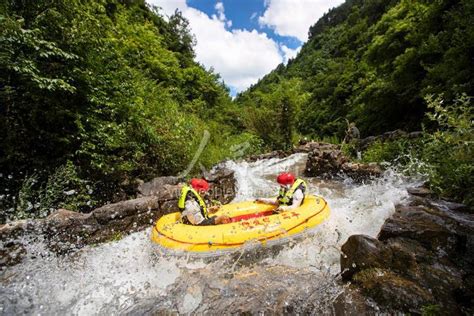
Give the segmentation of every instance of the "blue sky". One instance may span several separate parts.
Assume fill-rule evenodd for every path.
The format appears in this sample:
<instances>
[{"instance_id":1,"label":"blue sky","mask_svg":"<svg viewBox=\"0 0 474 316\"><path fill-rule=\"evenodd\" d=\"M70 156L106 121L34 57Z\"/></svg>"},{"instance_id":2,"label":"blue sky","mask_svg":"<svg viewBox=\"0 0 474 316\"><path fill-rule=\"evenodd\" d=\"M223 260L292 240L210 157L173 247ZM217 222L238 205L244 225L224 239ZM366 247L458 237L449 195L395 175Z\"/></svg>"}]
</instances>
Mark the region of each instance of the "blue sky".
<instances>
[{"instance_id":1,"label":"blue sky","mask_svg":"<svg viewBox=\"0 0 474 316\"><path fill-rule=\"evenodd\" d=\"M246 89L272 70L281 63L285 63L296 56L301 46L307 39L308 29L326 12L331 8L341 4L344 0L147 0L148 3L160 7L163 14L169 16L178 8L189 21L191 32L195 35L197 43L195 47L196 60L207 68L213 68L215 72L219 73L233 95Z\"/></svg>"},{"instance_id":2,"label":"blue sky","mask_svg":"<svg viewBox=\"0 0 474 316\"><path fill-rule=\"evenodd\" d=\"M231 29L245 29L249 31L256 29L266 33L269 37L280 43L284 44L290 48L295 49L301 46L303 42L297 38L292 36L281 36L275 33L272 28L264 25L259 25L258 17L263 15L265 9L264 0L223 0L222 2L225 9L226 18L232 21ZM216 0L189 0L187 2L188 6L192 7L204 12L210 16L216 12L215 6L217 2Z\"/></svg>"}]
</instances>

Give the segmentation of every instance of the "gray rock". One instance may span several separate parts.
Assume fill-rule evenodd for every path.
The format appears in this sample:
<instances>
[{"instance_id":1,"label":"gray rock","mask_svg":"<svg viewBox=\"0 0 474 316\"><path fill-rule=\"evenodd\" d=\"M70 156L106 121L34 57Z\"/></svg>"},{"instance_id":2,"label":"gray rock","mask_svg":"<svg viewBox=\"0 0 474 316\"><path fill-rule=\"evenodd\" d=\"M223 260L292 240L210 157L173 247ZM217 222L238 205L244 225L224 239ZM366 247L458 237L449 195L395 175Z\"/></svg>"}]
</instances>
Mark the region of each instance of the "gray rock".
<instances>
[{"instance_id":1,"label":"gray rock","mask_svg":"<svg viewBox=\"0 0 474 316\"><path fill-rule=\"evenodd\" d=\"M432 294L429 290L410 280L394 273L388 270L374 268L361 271L354 276L354 281L361 287L363 292L375 300L383 309L391 312L398 311L414 313L420 314L424 305L433 305L436 301Z\"/></svg>"},{"instance_id":2,"label":"gray rock","mask_svg":"<svg viewBox=\"0 0 474 316\"><path fill-rule=\"evenodd\" d=\"M305 152L307 153L318 150L319 151L325 151L338 150L340 146L334 144L318 142L306 142L306 143L299 146L295 148L295 152Z\"/></svg>"},{"instance_id":3,"label":"gray rock","mask_svg":"<svg viewBox=\"0 0 474 316\"><path fill-rule=\"evenodd\" d=\"M159 195L166 186L173 185L177 185L179 182L179 178L174 176L165 176L163 177L158 177L148 182L142 184L138 186L138 191L141 196L144 196Z\"/></svg>"},{"instance_id":4,"label":"gray rock","mask_svg":"<svg viewBox=\"0 0 474 316\"><path fill-rule=\"evenodd\" d=\"M0 225L0 268L17 264L23 259L26 254L25 242L29 242L25 239L23 237L33 233L40 234L43 232L44 220L40 219L36 220L20 220Z\"/></svg>"},{"instance_id":5,"label":"gray rock","mask_svg":"<svg viewBox=\"0 0 474 316\"><path fill-rule=\"evenodd\" d=\"M331 178L342 175L346 175L358 182L381 176L383 171L380 165L374 163L366 164L350 162L348 158L339 149L335 149L331 146L325 146L323 147L315 147L308 155L305 171L306 176L320 177L327 178Z\"/></svg>"},{"instance_id":6,"label":"gray rock","mask_svg":"<svg viewBox=\"0 0 474 316\"><path fill-rule=\"evenodd\" d=\"M209 199L218 201L223 204L228 203L233 200L236 194L236 180L234 176L234 171L225 167L221 165L216 167L210 172L203 172L203 178L207 180L211 185L210 190L208 194Z\"/></svg>"},{"instance_id":7,"label":"gray rock","mask_svg":"<svg viewBox=\"0 0 474 316\"><path fill-rule=\"evenodd\" d=\"M430 250L435 250L441 247L447 251L456 251L457 247L462 247L464 240L455 229L461 226L456 225L446 217L442 217L429 211L423 207L413 207L397 206L396 211L392 217L386 220L378 236L379 240L385 240L398 237L414 239L418 241L426 248Z\"/></svg>"},{"instance_id":8,"label":"gray rock","mask_svg":"<svg viewBox=\"0 0 474 316\"><path fill-rule=\"evenodd\" d=\"M111 220L116 219L122 218L135 215L139 213L147 212L148 210L157 209L159 199L155 196L148 196L139 198L106 205L94 210L92 214L97 220L100 224L104 224Z\"/></svg>"},{"instance_id":9,"label":"gray rock","mask_svg":"<svg viewBox=\"0 0 474 316\"><path fill-rule=\"evenodd\" d=\"M376 301L383 311L399 311L405 313L422 313L426 307L430 306L445 314L473 314L474 298L474 222L474 215L458 211L459 206L455 204L453 209L449 208L451 204L415 196L408 205L398 205L394 214L385 222L377 239L361 235L351 236L342 247L341 265L344 280L350 280L367 296Z\"/></svg>"},{"instance_id":10,"label":"gray rock","mask_svg":"<svg viewBox=\"0 0 474 316\"><path fill-rule=\"evenodd\" d=\"M368 236L362 235L351 235L341 249L342 253L341 258L341 270L343 278L347 280L351 278L356 272L370 268L381 268L388 264L392 259L392 253L382 245L384 244L378 240Z\"/></svg>"},{"instance_id":11,"label":"gray rock","mask_svg":"<svg viewBox=\"0 0 474 316\"><path fill-rule=\"evenodd\" d=\"M419 186L421 187L416 187L408 188L407 191L409 193L412 195L423 197L429 197L433 195L433 192L429 189L423 186Z\"/></svg>"},{"instance_id":12,"label":"gray rock","mask_svg":"<svg viewBox=\"0 0 474 316\"><path fill-rule=\"evenodd\" d=\"M278 151L274 151L267 153L256 155L251 156L246 158L245 160L251 162L257 161L258 160L262 160L276 158L284 158L292 154L293 152L294 151L290 151L276 150Z\"/></svg>"},{"instance_id":13,"label":"gray rock","mask_svg":"<svg viewBox=\"0 0 474 316\"><path fill-rule=\"evenodd\" d=\"M375 163L371 163L367 164L347 162L347 163L342 164L341 168L342 172L358 182L371 179L376 177L380 177L383 173L383 171L380 165Z\"/></svg>"},{"instance_id":14,"label":"gray rock","mask_svg":"<svg viewBox=\"0 0 474 316\"><path fill-rule=\"evenodd\" d=\"M377 306L367 300L367 298L362 294L358 288L352 286L350 287L346 287L336 298L333 303L333 314L336 316L348 316L371 315L379 315L380 312Z\"/></svg>"}]
</instances>

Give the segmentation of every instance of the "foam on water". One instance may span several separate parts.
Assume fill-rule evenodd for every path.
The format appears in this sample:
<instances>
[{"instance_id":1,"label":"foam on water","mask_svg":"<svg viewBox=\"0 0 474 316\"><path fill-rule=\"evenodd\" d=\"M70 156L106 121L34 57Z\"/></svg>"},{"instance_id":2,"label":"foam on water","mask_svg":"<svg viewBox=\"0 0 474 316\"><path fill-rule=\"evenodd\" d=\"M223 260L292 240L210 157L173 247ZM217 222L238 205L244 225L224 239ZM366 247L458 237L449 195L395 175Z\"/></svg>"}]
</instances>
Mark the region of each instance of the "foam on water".
<instances>
[{"instance_id":1,"label":"foam on water","mask_svg":"<svg viewBox=\"0 0 474 316\"><path fill-rule=\"evenodd\" d=\"M313 276L311 281L314 288L322 288L332 295L336 291L322 287L322 280L330 276L336 278L339 272L340 248L350 235L361 234L376 236L386 218L394 211L394 205L407 197L406 187L414 185L414 180L407 179L390 170L380 179L364 184L355 184L348 180L342 182L308 179L310 193L323 196L328 202L333 212L326 222L299 238L262 255L253 254L244 260L241 256L227 256L211 260L160 255L149 240L149 230L133 234L117 241L95 246L89 246L69 255L57 256L48 252L40 241L31 242L28 248L29 257L19 265L7 268L0 272L0 314L26 313L31 314L71 314L84 315L120 313L149 300L153 306L162 304L165 308L171 308L184 313L206 311L205 280L219 283L223 291L238 291L238 283L231 289L226 288L228 274L239 275L250 275L259 271L259 285L264 290L278 285L272 269L288 271L279 277L298 280L298 271L305 271ZM279 189L274 180L279 171L289 171L302 175L306 158L306 154L296 154L284 159L270 159L253 163L241 162L228 162L227 166L235 171L238 188L236 201L250 199L260 196L272 196ZM181 300L176 299L175 288L184 288L185 294ZM307 284L295 284L295 290ZM195 282L190 282L192 274Z\"/></svg>"}]
</instances>

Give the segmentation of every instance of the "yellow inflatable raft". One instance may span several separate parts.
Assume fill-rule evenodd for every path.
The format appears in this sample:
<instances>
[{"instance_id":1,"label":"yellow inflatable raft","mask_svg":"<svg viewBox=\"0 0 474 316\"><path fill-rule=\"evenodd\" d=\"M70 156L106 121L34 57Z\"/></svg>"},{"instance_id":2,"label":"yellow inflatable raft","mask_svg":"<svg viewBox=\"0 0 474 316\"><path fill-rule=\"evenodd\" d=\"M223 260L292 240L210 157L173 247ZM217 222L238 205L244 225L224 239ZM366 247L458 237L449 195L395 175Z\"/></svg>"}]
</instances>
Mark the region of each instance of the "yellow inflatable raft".
<instances>
[{"instance_id":1,"label":"yellow inflatable raft","mask_svg":"<svg viewBox=\"0 0 474 316\"><path fill-rule=\"evenodd\" d=\"M160 218L153 227L151 237L152 241L169 250L192 252L196 253L213 252L221 250L231 250L237 248L250 241L266 242L292 236L319 224L329 216L329 207L326 201L321 197L307 196L301 206L295 210L273 214L274 205L256 203L252 201L242 202L225 205L214 215L226 215L232 218L232 223L209 226L198 226L188 225L181 222L179 212L168 214Z\"/></svg>"}]
</instances>

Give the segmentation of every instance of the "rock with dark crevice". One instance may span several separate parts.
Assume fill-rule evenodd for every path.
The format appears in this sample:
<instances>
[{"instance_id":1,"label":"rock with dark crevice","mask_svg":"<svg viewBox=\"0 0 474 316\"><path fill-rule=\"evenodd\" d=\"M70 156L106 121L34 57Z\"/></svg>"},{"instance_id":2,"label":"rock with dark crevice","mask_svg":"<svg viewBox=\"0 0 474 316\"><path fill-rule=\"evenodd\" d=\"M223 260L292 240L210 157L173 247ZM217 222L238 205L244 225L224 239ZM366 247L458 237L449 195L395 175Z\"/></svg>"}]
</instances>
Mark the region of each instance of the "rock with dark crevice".
<instances>
[{"instance_id":1,"label":"rock with dark crevice","mask_svg":"<svg viewBox=\"0 0 474 316\"><path fill-rule=\"evenodd\" d=\"M234 171L228 168L223 165L218 165L209 172L203 172L203 178L207 180L211 185L210 190L208 194L211 200L216 200L223 204L226 204L233 200L236 195L236 180L234 175Z\"/></svg>"},{"instance_id":2,"label":"rock with dark crevice","mask_svg":"<svg viewBox=\"0 0 474 316\"><path fill-rule=\"evenodd\" d=\"M341 250L344 254L341 258L341 269L343 278L347 280L351 278L355 273L361 270L371 268L377 268L382 267L391 261L392 253L383 247L381 242L376 239L363 235L354 235L349 237L346 243L342 246Z\"/></svg>"},{"instance_id":3,"label":"rock with dark crevice","mask_svg":"<svg viewBox=\"0 0 474 316\"><path fill-rule=\"evenodd\" d=\"M157 209L158 205L159 198L155 196L148 196L139 198L106 205L94 210L91 214L100 224L105 224L111 220L120 219L126 217L133 216L137 214Z\"/></svg>"},{"instance_id":4,"label":"rock with dark crevice","mask_svg":"<svg viewBox=\"0 0 474 316\"><path fill-rule=\"evenodd\" d=\"M373 178L380 177L383 173L383 171L379 164L375 163L370 163L366 164L362 163L355 163L347 162L342 164L341 168L342 172L358 182L368 180Z\"/></svg>"},{"instance_id":5,"label":"rock with dark crevice","mask_svg":"<svg viewBox=\"0 0 474 316\"><path fill-rule=\"evenodd\" d=\"M301 145L295 148L296 153L297 152L305 152L307 153L315 151L331 151L338 150L339 146L334 144L319 142L308 142L306 143Z\"/></svg>"},{"instance_id":6,"label":"rock with dark crevice","mask_svg":"<svg viewBox=\"0 0 474 316\"><path fill-rule=\"evenodd\" d=\"M249 162L254 162L258 160L272 159L275 158L284 158L294 153L293 151L276 150L268 153L260 154L250 156L244 159Z\"/></svg>"},{"instance_id":7,"label":"rock with dark crevice","mask_svg":"<svg viewBox=\"0 0 474 316\"><path fill-rule=\"evenodd\" d=\"M309 152L304 175L312 177L331 178L341 176L347 176L358 182L360 182L382 176L383 171L379 164L373 163L367 164L350 162L349 158L344 155L341 150L330 147L315 147Z\"/></svg>"},{"instance_id":8,"label":"rock with dark crevice","mask_svg":"<svg viewBox=\"0 0 474 316\"><path fill-rule=\"evenodd\" d=\"M180 181L179 177L171 176L165 176L161 177L157 177L150 181L142 184L138 186L138 191L140 196L144 196L161 195L162 191L167 190L166 187L177 185Z\"/></svg>"},{"instance_id":9,"label":"rock with dark crevice","mask_svg":"<svg viewBox=\"0 0 474 316\"><path fill-rule=\"evenodd\" d=\"M365 297L358 288L354 286L350 286L345 288L334 300L332 308L334 315L339 316L348 316L371 315L376 315L380 314L379 308Z\"/></svg>"},{"instance_id":10,"label":"rock with dark crevice","mask_svg":"<svg viewBox=\"0 0 474 316\"><path fill-rule=\"evenodd\" d=\"M351 236L342 247L341 264L344 280L349 280L368 297L374 300L385 311L398 311L406 313L421 313L428 307L438 310L442 313L459 314L471 314L474 310L474 223L474 215L460 211L462 207L455 205L454 209L448 208L451 204L416 196L410 200L408 205L398 205L394 213L384 224L377 239L361 235Z\"/></svg>"},{"instance_id":11,"label":"rock with dark crevice","mask_svg":"<svg viewBox=\"0 0 474 316\"><path fill-rule=\"evenodd\" d=\"M44 220L39 219L37 220L20 220L0 225L0 268L13 265L20 263L26 254L26 247L25 243L29 241L22 237L30 233L41 234L43 231L43 226Z\"/></svg>"},{"instance_id":12,"label":"rock with dark crevice","mask_svg":"<svg viewBox=\"0 0 474 316\"><path fill-rule=\"evenodd\" d=\"M341 170L342 165L347 162L348 162L348 158L344 156L340 150L326 149L318 149L320 148L312 150L308 155L305 171L306 176L318 177L329 178L334 176L338 174Z\"/></svg>"},{"instance_id":13,"label":"rock with dark crevice","mask_svg":"<svg viewBox=\"0 0 474 316\"><path fill-rule=\"evenodd\" d=\"M419 138L423 136L423 132L419 131L410 132L406 132L402 130L397 130L391 131L385 133L381 135L373 136L369 136L365 138L361 139L357 142L359 150L364 150L368 148L372 144L377 141L385 142L386 141L393 141L399 139L407 138L410 139L414 139Z\"/></svg>"},{"instance_id":14,"label":"rock with dark crevice","mask_svg":"<svg viewBox=\"0 0 474 316\"><path fill-rule=\"evenodd\" d=\"M363 270L357 273L353 278L356 284L362 287L363 293L374 299L378 304L383 306L385 310L396 311L400 311L412 313L421 313L423 306L434 304L436 301L430 290L411 280L400 275L384 269L373 268Z\"/></svg>"},{"instance_id":15,"label":"rock with dark crevice","mask_svg":"<svg viewBox=\"0 0 474 316\"><path fill-rule=\"evenodd\" d=\"M424 186L421 186L417 187L412 187L407 189L408 193L412 194L411 195L423 197L431 197L433 194L433 192L429 189Z\"/></svg>"}]
</instances>

